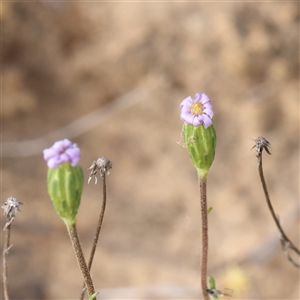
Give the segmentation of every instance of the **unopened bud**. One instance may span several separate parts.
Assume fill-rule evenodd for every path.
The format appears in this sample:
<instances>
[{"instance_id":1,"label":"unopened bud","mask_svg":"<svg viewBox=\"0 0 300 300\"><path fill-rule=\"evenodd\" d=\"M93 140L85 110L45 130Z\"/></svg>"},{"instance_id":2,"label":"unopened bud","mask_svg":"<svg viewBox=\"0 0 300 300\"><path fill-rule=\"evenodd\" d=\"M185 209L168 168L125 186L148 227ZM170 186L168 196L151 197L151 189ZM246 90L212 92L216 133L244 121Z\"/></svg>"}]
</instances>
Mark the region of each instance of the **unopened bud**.
<instances>
[{"instance_id":1,"label":"unopened bud","mask_svg":"<svg viewBox=\"0 0 300 300\"><path fill-rule=\"evenodd\" d=\"M55 210L59 215L67 224L71 225L76 223L76 217L80 204L81 196L83 188L84 180L82 169L80 166L72 167L69 163L65 163L60 165L55 169L48 168L48 192L52 201Z\"/></svg>"}]
</instances>

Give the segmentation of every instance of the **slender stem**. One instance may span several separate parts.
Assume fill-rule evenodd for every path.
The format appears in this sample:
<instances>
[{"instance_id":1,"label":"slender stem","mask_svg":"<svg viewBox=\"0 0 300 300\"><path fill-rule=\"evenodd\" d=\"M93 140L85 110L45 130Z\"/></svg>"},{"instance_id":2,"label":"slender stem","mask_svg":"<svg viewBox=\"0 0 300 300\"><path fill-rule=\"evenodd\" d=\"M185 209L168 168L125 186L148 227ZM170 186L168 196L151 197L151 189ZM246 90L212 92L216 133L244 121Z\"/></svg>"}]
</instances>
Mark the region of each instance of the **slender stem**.
<instances>
[{"instance_id":1,"label":"slender stem","mask_svg":"<svg viewBox=\"0 0 300 300\"><path fill-rule=\"evenodd\" d=\"M207 292L207 271L208 249L208 230L207 209L206 188L206 176L200 176L199 174L199 179L200 201L201 208L202 226L202 251L201 272L201 281L202 293L205 300L209 300L209 296Z\"/></svg>"},{"instance_id":2,"label":"slender stem","mask_svg":"<svg viewBox=\"0 0 300 300\"><path fill-rule=\"evenodd\" d=\"M14 220L16 215L19 210L20 212L19 206L23 204L23 203L18 201L15 197L9 197L1 207L4 211L4 215L8 216L7 217L7 221L5 225L3 230L6 231L4 244L3 253L3 290L4 298L5 300L9 300L8 291L8 277L7 258L10 248L11 250L12 245L10 245L10 235L11 225Z\"/></svg>"},{"instance_id":3,"label":"slender stem","mask_svg":"<svg viewBox=\"0 0 300 300\"><path fill-rule=\"evenodd\" d=\"M74 251L76 255L77 261L82 273L87 291L89 296L94 295L95 291L89 270L86 263L77 233L76 224L66 224L67 226L68 232L71 239L72 244Z\"/></svg>"},{"instance_id":4,"label":"slender stem","mask_svg":"<svg viewBox=\"0 0 300 300\"><path fill-rule=\"evenodd\" d=\"M101 176L102 180L103 192L103 196L102 205L99 217L93 244L90 255L88 265L88 269L91 270L91 268L94 256L98 241L102 225L105 211L106 205L106 176L105 171ZM84 299L85 292L85 288L83 285L83 287L80 300L81 299L82 300Z\"/></svg>"},{"instance_id":5,"label":"slender stem","mask_svg":"<svg viewBox=\"0 0 300 300\"><path fill-rule=\"evenodd\" d=\"M284 231L280 224L279 219L276 215L271 202L268 191L266 183L264 176L262 164L262 151L261 151L257 153L258 161L258 169L263 189L268 207L270 211L276 225L281 235L281 239L284 251L286 252L288 258L291 263L295 266L299 268L300 266L295 262L292 259L286 251L286 247L291 249L300 256L300 252L298 248L293 244Z\"/></svg>"},{"instance_id":6,"label":"slender stem","mask_svg":"<svg viewBox=\"0 0 300 300\"><path fill-rule=\"evenodd\" d=\"M5 229L6 232L5 237L5 242L3 252L3 286L4 298L5 300L9 300L8 291L8 278L7 261L7 257L10 247L11 249L10 242L10 231L11 225L9 224Z\"/></svg>"}]
</instances>

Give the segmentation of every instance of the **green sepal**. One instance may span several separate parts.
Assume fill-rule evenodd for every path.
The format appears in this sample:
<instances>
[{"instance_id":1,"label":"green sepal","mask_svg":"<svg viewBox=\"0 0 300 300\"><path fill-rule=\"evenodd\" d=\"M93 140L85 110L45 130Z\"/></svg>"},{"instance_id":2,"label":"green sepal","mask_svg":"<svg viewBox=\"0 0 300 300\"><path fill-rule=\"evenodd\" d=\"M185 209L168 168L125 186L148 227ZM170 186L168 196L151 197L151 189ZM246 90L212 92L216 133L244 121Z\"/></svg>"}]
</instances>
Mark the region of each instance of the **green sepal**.
<instances>
[{"instance_id":1,"label":"green sepal","mask_svg":"<svg viewBox=\"0 0 300 300\"><path fill-rule=\"evenodd\" d=\"M197 169L199 176L204 177L206 176L213 162L215 156L216 140L216 133L213 124L206 128L205 129L203 125L199 125L198 127L185 123L184 122L182 130L185 144L185 145L189 153L190 158L192 162Z\"/></svg>"},{"instance_id":2,"label":"green sepal","mask_svg":"<svg viewBox=\"0 0 300 300\"><path fill-rule=\"evenodd\" d=\"M64 221L67 225L71 225L76 223L76 217L80 203L82 191L83 190L84 178L82 168L79 166L72 167L69 163L65 163L54 169L48 168L48 192L52 201L55 210L58 214Z\"/></svg>"}]
</instances>

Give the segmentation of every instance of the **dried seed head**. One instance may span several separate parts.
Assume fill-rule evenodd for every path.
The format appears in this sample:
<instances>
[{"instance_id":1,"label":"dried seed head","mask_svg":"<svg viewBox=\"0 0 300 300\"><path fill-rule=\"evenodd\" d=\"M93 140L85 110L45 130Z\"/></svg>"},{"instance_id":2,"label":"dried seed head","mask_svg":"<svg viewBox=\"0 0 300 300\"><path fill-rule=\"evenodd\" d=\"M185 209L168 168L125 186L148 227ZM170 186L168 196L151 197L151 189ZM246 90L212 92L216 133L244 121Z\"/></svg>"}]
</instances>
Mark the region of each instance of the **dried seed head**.
<instances>
[{"instance_id":1,"label":"dried seed head","mask_svg":"<svg viewBox=\"0 0 300 300\"><path fill-rule=\"evenodd\" d=\"M2 208L4 211L4 215L5 215L10 219L16 216L17 211L20 211L19 206L20 205L24 204L23 203L18 201L17 199L13 197L9 197L6 201L2 206Z\"/></svg>"},{"instance_id":2,"label":"dried seed head","mask_svg":"<svg viewBox=\"0 0 300 300\"><path fill-rule=\"evenodd\" d=\"M18 211L20 211L19 206L23 204L23 203L18 201L17 199L13 197L9 197L6 201L1 207L4 211L4 215L6 215L8 219L8 220L5 225L4 230L12 223L14 219L17 212Z\"/></svg>"},{"instance_id":3,"label":"dried seed head","mask_svg":"<svg viewBox=\"0 0 300 300\"><path fill-rule=\"evenodd\" d=\"M97 184L97 177L96 177L98 170L102 178L104 175L109 175L110 171L109 171L112 167L113 163L104 157L100 157L102 158L98 158L97 161L93 161L92 165L87 169L92 171L90 173L89 175L88 182L89 183L93 175L94 177L95 175L95 184Z\"/></svg>"},{"instance_id":4,"label":"dried seed head","mask_svg":"<svg viewBox=\"0 0 300 300\"><path fill-rule=\"evenodd\" d=\"M263 137L258 137L258 138L253 141L255 141L255 145L251 148L253 149L254 147L258 153L261 154L264 149L270 156L271 154L269 150L269 149L271 146L271 144Z\"/></svg>"}]
</instances>

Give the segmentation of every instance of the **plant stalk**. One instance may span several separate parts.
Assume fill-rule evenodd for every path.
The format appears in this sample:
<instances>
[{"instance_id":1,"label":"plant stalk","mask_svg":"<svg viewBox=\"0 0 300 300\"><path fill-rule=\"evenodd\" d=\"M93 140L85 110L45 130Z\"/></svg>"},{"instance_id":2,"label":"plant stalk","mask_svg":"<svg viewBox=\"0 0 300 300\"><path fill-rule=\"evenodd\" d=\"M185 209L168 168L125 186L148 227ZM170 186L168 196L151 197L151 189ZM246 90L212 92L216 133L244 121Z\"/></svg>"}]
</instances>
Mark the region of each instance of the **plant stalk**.
<instances>
[{"instance_id":1,"label":"plant stalk","mask_svg":"<svg viewBox=\"0 0 300 300\"><path fill-rule=\"evenodd\" d=\"M11 224L10 224L6 226L5 231L6 231L5 238L3 253L3 288L4 298L5 300L9 300L8 291L8 274L7 261L7 257L9 250L10 249L12 245L10 245L10 232Z\"/></svg>"},{"instance_id":2,"label":"plant stalk","mask_svg":"<svg viewBox=\"0 0 300 300\"><path fill-rule=\"evenodd\" d=\"M105 171L101 176L102 179L103 195L102 205L99 217L95 235L94 238L93 244L90 255L88 265L88 269L91 270L91 268L94 256L98 241L102 225L103 222L106 205L106 176ZM85 292L85 288L83 285L83 287L80 300L81 299L82 300L84 299Z\"/></svg>"},{"instance_id":3,"label":"plant stalk","mask_svg":"<svg viewBox=\"0 0 300 300\"><path fill-rule=\"evenodd\" d=\"M207 292L207 271L208 249L208 229L207 208L206 187L206 176L202 176L198 173L199 182L200 200L201 213L202 223L202 250L201 271L201 285L203 297L205 300L209 300L209 296Z\"/></svg>"},{"instance_id":4,"label":"plant stalk","mask_svg":"<svg viewBox=\"0 0 300 300\"><path fill-rule=\"evenodd\" d=\"M281 241L282 247L288 259L294 266L298 268L300 267L299 263L296 263L289 255L286 250L288 248L292 250L299 256L300 256L300 252L299 250L293 243L286 234L283 229L279 221L279 218L277 217L271 202L268 191L266 182L264 176L262 162L262 151L260 151L257 156L258 158L258 170L264 193L268 208L277 227L281 235Z\"/></svg>"},{"instance_id":5,"label":"plant stalk","mask_svg":"<svg viewBox=\"0 0 300 300\"><path fill-rule=\"evenodd\" d=\"M88 295L90 296L94 294L95 292L92 279L88 268L85 260L81 246L77 232L76 225L77 224L66 224L67 226L68 231L72 244L77 260L79 266L81 271L84 278L85 286L87 290Z\"/></svg>"}]
</instances>

